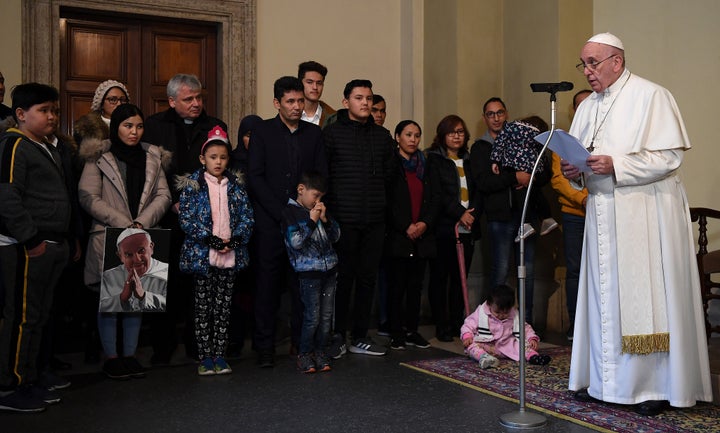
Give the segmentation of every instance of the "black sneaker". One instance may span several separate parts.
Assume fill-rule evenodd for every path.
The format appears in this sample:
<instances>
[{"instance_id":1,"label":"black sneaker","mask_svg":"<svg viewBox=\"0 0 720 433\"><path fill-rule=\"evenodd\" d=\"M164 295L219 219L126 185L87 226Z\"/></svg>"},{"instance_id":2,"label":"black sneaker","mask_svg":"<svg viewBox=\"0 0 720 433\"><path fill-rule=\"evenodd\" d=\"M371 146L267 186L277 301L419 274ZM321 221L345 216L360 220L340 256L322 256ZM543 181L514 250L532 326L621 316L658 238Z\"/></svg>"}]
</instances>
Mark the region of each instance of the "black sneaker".
<instances>
[{"instance_id":1,"label":"black sneaker","mask_svg":"<svg viewBox=\"0 0 720 433\"><path fill-rule=\"evenodd\" d=\"M110 358L104 362L102 372L108 377L115 380L129 380L131 377L131 373L120 358Z\"/></svg>"},{"instance_id":2,"label":"black sneaker","mask_svg":"<svg viewBox=\"0 0 720 433\"><path fill-rule=\"evenodd\" d=\"M407 345L414 346L420 348L430 348L430 343L426 340L417 332L408 332L405 338Z\"/></svg>"},{"instance_id":3,"label":"black sneaker","mask_svg":"<svg viewBox=\"0 0 720 433\"><path fill-rule=\"evenodd\" d=\"M551 361L551 357L547 355L534 355L527 361L532 365L536 365L543 366L549 364Z\"/></svg>"},{"instance_id":4,"label":"black sneaker","mask_svg":"<svg viewBox=\"0 0 720 433\"><path fill-rule=\"evenodd\" d=\"M441 330L436 332L436 337L438 341L445 342L453 342L454 340L454 335L448 330Z\"/></svg>"},{"instance_id":5,"label":"black sneaker","mask_svg":"<svg viewBox=\"0 0 720 433\"><path fill-rule=\"evenodd\" d=\"M22 387L10 392L0 394L0 410L4 410L29 413L34 412L40 412L45 410L48 404L43 401L43 400L32 395L28 387Z\"/></svg>"},{"instance_id":6,"label":"black sneaker","mask_svg":"<svg viewBox=\"0 0 720 433\"><path fill-rule=\"evenodd\" d=\"M385 347L378 345L373 342L371 338L365 337L366 338L355 339L350 346L349 349L350 352L356 354L361 354L377 356L381 356L386 354L387 350Z\"/></svg>"},{"instance_id":7,"label":"black sneaker","mask_svg":"<svg viewBox=\"0 0 720 433\"><path fill-rule=\"evenodd\" d=\"M41 375L38 381L38 384L52 391L67 388L71 385L70 381L49 371L42 374Z\"/></svg>"},{"instance_id":8,"label":"black sneaker","mask_svg":"<svg viewBox=\"0 0 720 433\"><path fill-rule=\"evenodd\" d=\"M568 341L573 341L574 331L574 322L571 322L567 332L566 335Z\"/></svg>"},{"instance_id":9,"label":"black sneaker","mask_svg":"<svg viewBox=\"0 0 720 433\"><path fill-rule=\"evenodd\" d=\"M405 350L406 348L406 343L404 338L400 337L393 337L390 344L390 348L394 350Z\"/></svg>"},{"instance_id":10,"label":"black sneaker","mask_svg":"<svg viewBox=\"0 0 720 433\"><path fill-rule=\"evenodd\" d=\"M30 395L48 404L55 404L60 402L61 398L58 392L50 390L43 386L36 384L26 386Z\"/></svg>"},{"instance_id":11,"label":"black sneaker","mask_svg":"<svg viewBox=\"0 0 720 433\"><path fill-rule=\"evenodd\" d=\"M135 357L123 357L122 360L126 368L129 372L132 378L145 378L146 376L145 368L143 367Z\"/></svg>"}]
</instances>

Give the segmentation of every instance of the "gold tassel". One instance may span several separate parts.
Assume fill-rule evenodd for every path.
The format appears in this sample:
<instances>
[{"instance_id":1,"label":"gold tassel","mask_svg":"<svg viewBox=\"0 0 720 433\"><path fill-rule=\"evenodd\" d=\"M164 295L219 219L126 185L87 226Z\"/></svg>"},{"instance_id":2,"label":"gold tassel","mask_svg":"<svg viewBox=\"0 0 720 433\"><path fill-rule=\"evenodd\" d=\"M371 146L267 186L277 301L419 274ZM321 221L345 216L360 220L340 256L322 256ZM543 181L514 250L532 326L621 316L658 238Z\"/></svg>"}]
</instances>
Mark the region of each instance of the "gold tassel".
<instances>
[{"instance_id":1,"label":"gold tassel","mask_svg":"<svg viewBox=\"0 0 720 433\"><path fill-rule=\"evenodd\" d=\"M669 333L665 333L660 333L641 335L630 335L622 337L622 353L629 354L639 354L643 355L658 352L669 352Z\"/></svg>"}]
</instances>

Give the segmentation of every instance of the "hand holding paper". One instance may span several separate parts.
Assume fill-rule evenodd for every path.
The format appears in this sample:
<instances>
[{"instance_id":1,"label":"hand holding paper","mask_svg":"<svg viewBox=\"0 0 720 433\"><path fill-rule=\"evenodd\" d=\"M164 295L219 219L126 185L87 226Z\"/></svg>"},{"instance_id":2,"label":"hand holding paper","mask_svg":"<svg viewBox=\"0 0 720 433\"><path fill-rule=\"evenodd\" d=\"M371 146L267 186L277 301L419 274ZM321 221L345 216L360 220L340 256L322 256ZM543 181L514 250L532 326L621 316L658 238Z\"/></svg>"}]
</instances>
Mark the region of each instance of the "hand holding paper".
<instances>
[{"instance_id":1,"label":"hand holding paper","mask_svg":"<svg viewBox=\"0 0 720 433\"><path fill-rule=\"evenodd\" d=\"M578 167L581 172L592 172L591 168L587 165L587 158L591 155L580 141L563 130L556 128L548 146L551 150L559 155L562 159L567 161L572 165ZM544 144L550 132L549 131L536 135L535 140Z\"/></svg>"}]
</instances>

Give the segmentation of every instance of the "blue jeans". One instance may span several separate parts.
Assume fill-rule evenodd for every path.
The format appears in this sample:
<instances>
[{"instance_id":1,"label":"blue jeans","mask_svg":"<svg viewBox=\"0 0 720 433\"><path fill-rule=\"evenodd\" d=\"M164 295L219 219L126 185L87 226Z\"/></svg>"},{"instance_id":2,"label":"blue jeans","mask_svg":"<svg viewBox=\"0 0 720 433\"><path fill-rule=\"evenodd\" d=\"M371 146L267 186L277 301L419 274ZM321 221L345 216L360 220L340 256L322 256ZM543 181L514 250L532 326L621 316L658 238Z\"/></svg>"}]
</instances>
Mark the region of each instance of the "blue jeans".
<instances>
[{"instance_id":1,"label":"blue jeans","mask_svg":"<svg viewBox=\"0 0 720 433\"><path fill-rule=\"evenodd\" d=\"M304 353L311 353L315 351L324 351L327 344L332 324L333 311L336 286L337 274L333 272L319 278L299 278L299 287L300 297L304 307L303 321L301 329L299 352Z\"/></svg>"},{"instance_id":2,"label":"blue jeans","mask_svg":"<svg viewBox=\"0 0 720 433\"><path fill-rule=\"evenodd\" d=\"M492 262L491 267L490 279L492 287L507 283L510 265L510 254L514 249L515 257L515 264L519 263L520 244L514 241L519 229L519 217L518 222L512 221L489 221L487 227ZM525 321L531 324L532 318L534 287L534 254L537 234L527 237L524 242L525 250L524 262L526 271L525 286Z\"/></svg>"},{"instance_id":3,"label":"blue jeans","mask_svg":"<svg viewBox=\"0 0 720 433\"><path fill-rule=\"evenodd\" d=\"M580 269L585 225L585 217L566 213L562 213L562 227L566 268L566 277L565 282L567 305L570 321L574 322L575 317Z\"/></svg>"},{"instance_id":4,"label":"blue jeans","mask_svg":"<svg viewBox=\"0 0 720 433\"><path fill-rule=\"evenodd\" d=\"M117 324L118 314L120 314L122 323L123 333L123 353L120 355L127 357L134 356L137 348L142 318L142 313L98 313L98 328L101 342L105 353L107 357L114 357L118 356L117 349Z\"/></svg>"}]
</instances>

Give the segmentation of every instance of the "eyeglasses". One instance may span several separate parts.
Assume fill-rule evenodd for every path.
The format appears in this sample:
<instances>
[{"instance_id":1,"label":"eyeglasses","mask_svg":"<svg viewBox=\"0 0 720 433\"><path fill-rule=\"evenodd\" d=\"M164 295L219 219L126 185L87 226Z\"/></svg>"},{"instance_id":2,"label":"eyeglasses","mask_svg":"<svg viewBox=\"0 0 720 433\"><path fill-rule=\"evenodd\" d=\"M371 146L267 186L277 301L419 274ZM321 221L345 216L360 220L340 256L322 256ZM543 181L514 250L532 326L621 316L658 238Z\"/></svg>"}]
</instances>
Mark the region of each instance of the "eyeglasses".
<instances>
[{"instance_id":1,"label":"eyeglasses","mask_svg":"<svg viewBox=\"0 0 720 433\"><path fill-rule=\"evenodd\" d=\"M106 97L105 100L109 103L113 105L115 105L119 103L125 104L129 102L129 99L125 97L118 97L113 96L109 97Z\"/></svg>"},{"instance_id":2,"label":"eyeglasses","mask_svg":"<svg viewBox=\"0 0 720 433\"><path fill-rule=\"evenodd\" d=\"M576 65L576 68L579 72L584 73L584 69L587 67L591 72L595 71L599 65L607 60L617 56L617 54L614 54L600 61L589 63L582 62Z\"/></svg>"},{"instance_id":3,"label":"eyeglasses","mask_svg":"<svg viewBox=\"0 0 720 433\"><path fill-rule=\"evenodd\" d=\"M506 113L506 111L501 109L502 110L492 111L488 111L483 114L488 118L499 117L500 117L504 116Z\"/></svg>"},{"instance_id":4,"label":"eyeglasses","mask_svg":"<svg viewBox=\"0 0 720 433\"><path fill-rule=\"evenodd\" d=\"M457 130L451 131L446 134L449 136L456 136L461 137L465 136L466 131L463 129L459 129Z\"/></svg>"}]
</instances>

